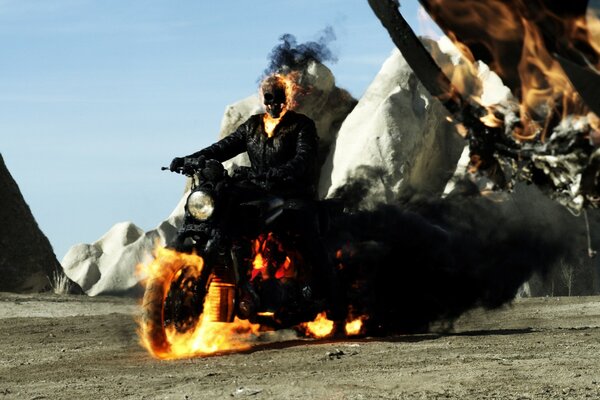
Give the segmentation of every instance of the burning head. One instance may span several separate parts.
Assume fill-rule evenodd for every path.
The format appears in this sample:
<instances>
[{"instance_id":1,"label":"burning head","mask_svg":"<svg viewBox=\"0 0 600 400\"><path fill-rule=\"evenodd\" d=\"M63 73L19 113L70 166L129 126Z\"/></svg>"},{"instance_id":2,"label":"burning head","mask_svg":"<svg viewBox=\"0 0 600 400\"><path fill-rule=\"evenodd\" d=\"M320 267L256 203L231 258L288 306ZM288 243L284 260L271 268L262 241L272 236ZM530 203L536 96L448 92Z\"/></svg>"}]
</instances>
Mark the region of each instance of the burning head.
<instances>
[{"instance_id":1,"label":"burning head","mask_svg":"<svg viewBox=\"0 0 600 400\"><path fill-rule=\"evenodd\" d=\"M270 117L277 119L285 112L287 102L286 89L286 84L283 78L278 75L271 75L262 82L260 90L262 95L266 111Z\"/></svg>"}]
</instances>

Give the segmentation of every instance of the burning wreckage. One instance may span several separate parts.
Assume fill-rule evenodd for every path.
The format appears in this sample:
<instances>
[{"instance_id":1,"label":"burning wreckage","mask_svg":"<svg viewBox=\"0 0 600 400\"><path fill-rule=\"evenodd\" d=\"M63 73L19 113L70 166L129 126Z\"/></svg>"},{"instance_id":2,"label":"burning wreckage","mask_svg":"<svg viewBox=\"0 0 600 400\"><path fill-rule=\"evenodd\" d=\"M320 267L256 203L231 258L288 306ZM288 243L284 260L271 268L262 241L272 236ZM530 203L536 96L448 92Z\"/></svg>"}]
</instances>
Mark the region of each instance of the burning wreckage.
<instances>
[{"instance_id":1,"label":"burning wreckage","mask_svg":"<svg viewBox=\"0 0 600 400\"><path fill-rule=\"evenodd\" d=\"M537 185L549 196L575 213L587 208L597 208L600 204L600 71L600 43L592 39L591 29L600 29L600 16L588 11L588 0L565 2L512 0L421 0L422 5L471 62L485 61L513 91L513 98L503 103L484 107L475 96L464 98L461 94L461 81L451 82L437 65L399 12L399 2L394 0L369 0L370 5L427 90L442 102L469 142L470 152L470 172L490 177L494 189L510 190L518 179Z\"/></svg>"},{"instance_id":2,"label":"burning wreckage","mask_svg":"<svg viewBox=\"0 0 600 400\"><path fill-rule=\"evenodd\" d=\"M444 105L470 146L470 176L475 180L482 176L489 178L488 189L511 190L517 180L533 183L574 213L599 206L600 144L599 47L589 37L586 1L574 1L559 7L543 1L505 0L421 0L424 7L472 62L481 58L513 89L513 97L504 103L483 107L476 96L463 97L459 81L451 80L441 71L400 13L397 0L369 0L371 6L425 88ZM403 201L362 209L359 204L376 172L365 169L365 176L353 180L336 191L333 202L346 210L335 215L322 238L328 249L334 249L336 277L346 310L345 325L336 327L339 335L371 335L423 331L436 321L451 321L472 306L497 307L512 299L518 288L536 271L544 273L567 250L557 227L534 215L526 217L497 209L486 198ZM140 332L143 344L158 358L176 358L250 348L254 337L268 329L293 327L311 337L325 337L337 330L326 315L327 307L313 300L306 276L311 269L292 235L265 231L248 240L240 256L234 255L235 240L224 241L234 247L212 254L176 249L158 249L154 263L143 267L147 282ZM304 61L319 59L318 53L288 48L274 70L299 89ZM208 163L192 172L210 182L228 179L218 164ZM218 206L199 191L193 191L201 206L187 212L201 214ZM489 27L471 23L478 20L498 20L498 28L488 33ZM209 248L216 238L209 237L202 247ZM210 190L219 190L216 182Z\"/></svg>"}]
</instances>

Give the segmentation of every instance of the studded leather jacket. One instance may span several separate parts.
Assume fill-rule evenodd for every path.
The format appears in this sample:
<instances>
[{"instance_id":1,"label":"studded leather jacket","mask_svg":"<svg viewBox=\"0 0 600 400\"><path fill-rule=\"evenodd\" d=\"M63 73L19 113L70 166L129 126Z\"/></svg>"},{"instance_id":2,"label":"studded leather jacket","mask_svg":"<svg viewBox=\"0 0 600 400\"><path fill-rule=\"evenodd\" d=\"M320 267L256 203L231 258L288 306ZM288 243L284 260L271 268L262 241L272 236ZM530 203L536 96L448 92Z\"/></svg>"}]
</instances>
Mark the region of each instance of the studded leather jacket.
<instances>
[{"instance_id":1,"label":"studded leather jacket","mask_svg":"<svg viewBox=\"0 0 600 400\"><path fill-rule=\"evenodd\" d=\"M316 184L318 171L317 162L318 138L314 122L307 116L288 110L281 118L273 133L272 137L268 137L264 127L263 119L265 114L254 115L238 127L233 133L214 144L189 156L194 157L203 156L208 159L213 159L223 162L243 152L247 152L251 165L248 178L255 183L262 186L268 181L274 191L294 196L309 197L314 197L316 193Z\"/></svg>"}]
</instances>

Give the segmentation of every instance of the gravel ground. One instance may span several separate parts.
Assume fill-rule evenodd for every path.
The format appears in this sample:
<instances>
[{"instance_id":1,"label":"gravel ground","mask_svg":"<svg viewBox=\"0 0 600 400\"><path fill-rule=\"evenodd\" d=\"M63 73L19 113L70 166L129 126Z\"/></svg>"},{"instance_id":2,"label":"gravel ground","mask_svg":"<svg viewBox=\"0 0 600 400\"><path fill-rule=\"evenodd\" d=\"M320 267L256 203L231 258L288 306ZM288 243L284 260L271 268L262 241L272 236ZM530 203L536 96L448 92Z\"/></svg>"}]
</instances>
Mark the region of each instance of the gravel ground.
<instances>
[{"instance_id":1,"label":"gravel ground","mask_svg":"<svg viewBox=\"0 0 600 400\"><path fill-rule=\"evenodd\" d=\"M600 399L600 297L522 299L503 309L490 312L474 310L455 322L453 332L338 341L294 340L260 344L252 350L240 353L174 361L159 361L151 358L138 342L135 317L139 311L136 301L124 298L42 295L19 295L0 293L0 399L218 399L223 398L288 399Z\"/></svg>"}]
</instances>

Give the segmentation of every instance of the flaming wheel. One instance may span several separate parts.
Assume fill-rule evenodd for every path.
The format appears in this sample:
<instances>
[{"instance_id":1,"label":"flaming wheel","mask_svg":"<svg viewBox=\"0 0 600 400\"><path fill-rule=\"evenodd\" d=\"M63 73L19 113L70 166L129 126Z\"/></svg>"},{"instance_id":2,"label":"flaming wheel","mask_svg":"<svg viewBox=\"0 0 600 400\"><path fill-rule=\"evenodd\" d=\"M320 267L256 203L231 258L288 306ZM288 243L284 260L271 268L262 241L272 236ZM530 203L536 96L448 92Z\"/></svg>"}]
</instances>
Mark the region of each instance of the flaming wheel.
<instances>
[{"instance_id":1,"label":"flaming wheel","mask_svg":"<svg viewBox=\"0 0 600 400\"><path fill-rule=\"evenodd\" d=\"M186 354L192 354L196 351L193 347L198 334L207 326L215 322L232 322L234 317L235 288L231 269L224 265L216 265L209 268L204 268L204 260L196 254L181 253L174 250L162 248L158 250L154 261L148 268L148 276L143 302L143 314L141 334L143 343L156 358L174 358L181 354L182 348Z\"/></svg>"},{"instance_id":2,"label":"flaming wheel","mask_svg":"<svg viewBox=\"0 0 600 400\"><path fill-rule=\"evenodd\" d=\"M198 326L201 322L201 318L206 291L207 278L202 274L203 264L202 258L196 255L181 253L167 249L161 249L150 269L143 300L142 339L150 351L159 358L167 358L171 348L171 338Z\"/></svg>"},{"instance_id":3,"label":"flaming wheel","mask_svg":"<svg viewBox=\"0 0 600 400\"><path fill-rule=\"evenodd\" d=\"M164 301L163 316L163 326L166 328L172 325L180 334L188 331L196 326L203 309L203 303L206 291L205 284L200 277L195 276L192 266L184 266L175 275L174 279L171 281L170 288Z\"/></svg>"}]
</instances>

